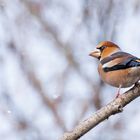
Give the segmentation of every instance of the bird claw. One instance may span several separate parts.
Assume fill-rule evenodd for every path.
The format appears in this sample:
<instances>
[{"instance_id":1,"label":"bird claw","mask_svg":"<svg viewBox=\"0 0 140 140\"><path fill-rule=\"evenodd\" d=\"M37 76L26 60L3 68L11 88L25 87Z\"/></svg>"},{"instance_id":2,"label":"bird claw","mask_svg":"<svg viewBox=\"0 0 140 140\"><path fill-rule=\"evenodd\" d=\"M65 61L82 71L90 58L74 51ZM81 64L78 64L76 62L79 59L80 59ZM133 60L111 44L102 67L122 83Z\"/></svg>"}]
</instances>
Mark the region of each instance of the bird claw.
<instances>
[{"instance_id":1,"label":"bird claw","mask_svg":"<svg viewBox=\"0 0 140 140\"><path fill-rule=\"evenodd\" d=\"M117 93L115 97L116 98L118 98L120 95L120 93Z\"/></svg>"},{"instance_id":2,"label":"bird claw","mask_svg":"<svg viewBox=\"0 0 140 140\"><path fill-rule=\"evenodd\" d=\"M138 86L140 83L140 82L136 82L134 86Z\"/></svg>"}]
</instances>

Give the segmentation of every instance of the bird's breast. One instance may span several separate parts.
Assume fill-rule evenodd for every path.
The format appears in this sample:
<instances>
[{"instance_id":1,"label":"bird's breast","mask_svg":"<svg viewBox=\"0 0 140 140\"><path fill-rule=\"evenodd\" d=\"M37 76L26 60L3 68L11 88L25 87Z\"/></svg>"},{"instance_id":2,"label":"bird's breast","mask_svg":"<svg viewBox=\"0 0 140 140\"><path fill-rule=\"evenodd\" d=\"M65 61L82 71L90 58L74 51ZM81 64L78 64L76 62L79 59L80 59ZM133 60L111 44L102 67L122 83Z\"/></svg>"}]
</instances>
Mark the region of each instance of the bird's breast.
<instances>
[{"instance_id":1,"label":"bird's breast","mask_svg":"<svg viewBox=\"0 0 140 140\"><path fill-rule=\"evenodd\" d=\"M120 85L125 88L125 87L129 87L136 83L138 80L139 82L140 76L140 67L138 68L139 67L125 69L121 70L117 70L113 71L105 72L102 67L102 64L99 64L98 69L100 75L102 80L107 83L115 87L119 87Z\"/></svg>"}]
</instances>

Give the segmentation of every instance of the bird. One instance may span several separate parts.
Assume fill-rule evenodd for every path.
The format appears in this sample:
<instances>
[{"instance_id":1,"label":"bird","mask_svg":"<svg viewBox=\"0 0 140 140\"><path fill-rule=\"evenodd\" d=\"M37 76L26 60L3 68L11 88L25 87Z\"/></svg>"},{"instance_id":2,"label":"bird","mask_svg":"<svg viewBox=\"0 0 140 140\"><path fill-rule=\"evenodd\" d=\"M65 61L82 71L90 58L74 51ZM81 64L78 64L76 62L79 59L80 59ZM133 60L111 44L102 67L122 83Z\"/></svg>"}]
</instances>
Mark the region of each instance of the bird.
<instances>
[{"instance_id":1,"label":"bird","mask_svg":"<svg viewBox=\"0 0 140 140\"><path fill-rule=\"evenodd\" d=\"M123 88L131 87L132 85L137 84L140 79L140 58L137 57L133 55L123 51L121 49L118 45L113 42L109 41L101 41L97 46L95 51L91 51L89 55L98 59L99 60L98 71L101 78L104 82L114 87L116 87L118 88L118 92L117 93L116 98L120 96L120 89Z\"/></svg>"}]
</instances>

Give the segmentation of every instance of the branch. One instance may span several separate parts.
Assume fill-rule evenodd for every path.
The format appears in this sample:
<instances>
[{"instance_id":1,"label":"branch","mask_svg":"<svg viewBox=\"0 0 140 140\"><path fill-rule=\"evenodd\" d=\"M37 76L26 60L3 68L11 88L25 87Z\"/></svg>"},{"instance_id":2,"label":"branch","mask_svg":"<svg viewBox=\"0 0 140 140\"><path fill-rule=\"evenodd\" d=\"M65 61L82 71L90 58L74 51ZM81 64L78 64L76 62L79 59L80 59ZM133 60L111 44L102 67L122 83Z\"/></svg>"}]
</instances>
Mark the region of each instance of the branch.
<instances>
[{"instance_id":1,"label":"branch","mask_svg":"<svg viewBox=\"0 0 140 140\"><path fill-rule=\"evenodd\" d=\"M75 128L72 132L64 133L63 138L62 136L61 140L76 140L85 134L90 130L100 123L104 121L104 120L109 118L112 115L119 113L123 111L123 107L124 107L128 104L135 99L140 96L140 84L136 84L135 86L123 94L119 96L119 97L115 99L111 102L105 106L103 107L92 115L91 117L86 120L82 122L78 125Z\"/></svg>"}]
</instances>

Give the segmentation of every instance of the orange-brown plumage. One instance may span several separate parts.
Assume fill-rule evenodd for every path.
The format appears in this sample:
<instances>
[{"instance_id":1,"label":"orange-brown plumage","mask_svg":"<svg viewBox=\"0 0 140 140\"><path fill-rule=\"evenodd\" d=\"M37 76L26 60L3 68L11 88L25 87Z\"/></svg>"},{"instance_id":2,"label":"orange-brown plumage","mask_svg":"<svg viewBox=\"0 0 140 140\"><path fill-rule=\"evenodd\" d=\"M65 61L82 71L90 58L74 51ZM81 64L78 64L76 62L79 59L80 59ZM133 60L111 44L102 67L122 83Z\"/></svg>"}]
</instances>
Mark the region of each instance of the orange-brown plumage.
<instances>
[{"instance_id":1,"label":"orange-brown plumage","mask_svg":"<svg viewBox=\"0 0 140 140\"><path fill-rule=\"evenodd\" d=\"M97 46L96 49L101 49L101 47L106 46L106 47L101 53L101 59L103 59L108 56L117 51L121 49L114 43L109 41L102 41L104 42L100 42Z\"/></svg>"},{"instance_id":2,"label":"orange-brown plumage","mask_svg":"<svg viewBox=\"0 0 140 140\"><path fill-rule=\"evenodd\" d=\"M95 54L93 51L90 55L99 59L100 63L99 62L98 70L102 80L107 83L115 87L129 87L136 83L140 80L140 59L128 53L121 51L120 47L114 43L109 41L104 41L100 43L99 43L96 48L98 50L98 54L96 50L96 56L94 56Z\"/></svg>"},{"instance_id":3,"label":"orange-brown plumage","mask_svg":"<svg viewBox=\"0 0 140 140\"><path fill-rule=\"evenodd\" d=\"M110 85L115 86L113 87L117 87L121 86L123 88L129 87L136 83L140 78L138 75L140 75L140 69L139 67L139 72L136 70L131 68L125 69L127 70L122 70L110 72L105 73L102 68L102 66L103 65L99 64L98 70L102 80Z\"/></svg>"}]
</instances>

